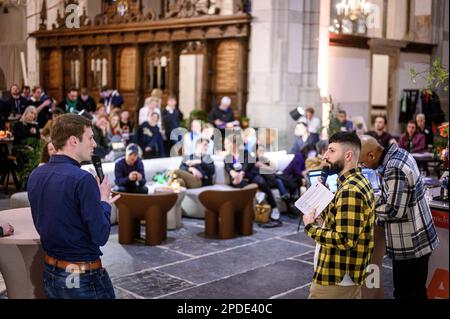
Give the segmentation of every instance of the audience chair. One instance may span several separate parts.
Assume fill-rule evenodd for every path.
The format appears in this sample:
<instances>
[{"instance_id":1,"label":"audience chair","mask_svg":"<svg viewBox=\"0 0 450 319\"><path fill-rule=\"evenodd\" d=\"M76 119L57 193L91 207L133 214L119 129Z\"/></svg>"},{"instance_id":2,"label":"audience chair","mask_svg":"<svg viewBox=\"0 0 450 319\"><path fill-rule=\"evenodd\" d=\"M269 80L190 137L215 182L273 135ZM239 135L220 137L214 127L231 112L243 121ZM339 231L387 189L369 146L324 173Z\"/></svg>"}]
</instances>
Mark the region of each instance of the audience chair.
<instances>
[{"instance_id":1,"label":"audience chair","mask_svg":"<svg viewBox=\"0 0 450 319\"><path fill-rule=\"evenodd\" d=\"M167 213L176 203L178 196L176 193L164 193L152 195L124 193L112 192L113 196L120 194L121 196L115 203L118 209L119 219L119 243L124 245L133 243L135 239L140 237L140 220L146 220L146 234L145 243L151 246L160 245L167 237Z\"/></svg>"},{"instance_id":2,"label":"audience chair","mask_svg":"<svg viewBox=\"0 0 450 319\"><path fill-rule=\"evenodd\" d=\"M253 231L254 207L254 198L258 188L256 184L250 184L244 188L240 189L226 191L222 190L210 190L200 193L199 198L200 202L206 207L205 216L205 234L208 236L218 236L219 239L229 239L234 237L236 232L245 236L252 235Z\"/></svg>"}]
</instances>

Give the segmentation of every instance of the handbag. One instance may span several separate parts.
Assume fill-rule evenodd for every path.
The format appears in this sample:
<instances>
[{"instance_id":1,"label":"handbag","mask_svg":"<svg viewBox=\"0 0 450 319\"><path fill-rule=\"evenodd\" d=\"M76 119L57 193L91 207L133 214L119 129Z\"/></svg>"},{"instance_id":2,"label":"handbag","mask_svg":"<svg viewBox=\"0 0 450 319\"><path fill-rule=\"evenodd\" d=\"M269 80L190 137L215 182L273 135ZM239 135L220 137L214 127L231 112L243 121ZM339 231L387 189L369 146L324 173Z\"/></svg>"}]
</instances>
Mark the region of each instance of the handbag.
<instances>
[{"instance_id":1,"label":"handbag","mask_svg":"<svg viewBox=\"0 0 450 319\"><path fill-rule=\"evenodd\" d=\"M258 204L256 205L255 206L255 216L254 218L255 222L262 223L268 223L270 219L271 207L270 205L266 204Z\"/></svg>"}]
</instances>

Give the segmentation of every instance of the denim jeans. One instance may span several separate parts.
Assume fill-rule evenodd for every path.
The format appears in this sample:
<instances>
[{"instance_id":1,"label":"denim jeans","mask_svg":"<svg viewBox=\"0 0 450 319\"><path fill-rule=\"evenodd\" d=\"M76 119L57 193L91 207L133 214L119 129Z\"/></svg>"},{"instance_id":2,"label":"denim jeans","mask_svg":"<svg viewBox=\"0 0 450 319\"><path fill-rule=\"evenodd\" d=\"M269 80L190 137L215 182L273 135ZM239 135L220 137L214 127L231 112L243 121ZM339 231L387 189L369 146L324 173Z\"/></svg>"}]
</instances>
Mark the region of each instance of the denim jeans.
<instances>
[{"instance_id":1,"label":"denim jeans","mask_svg":"<svg viewBox=\"0 0 450 319\"><path fill-rule=\"evenodd\" d=\"M104 268L88 271L85 273L80 274L67 272L63 269L58 268L45 264L43 277L45 294L46 293L48 299L115 299L115 295L113 285L107 272Z\"/></svg>"}]
</instances>

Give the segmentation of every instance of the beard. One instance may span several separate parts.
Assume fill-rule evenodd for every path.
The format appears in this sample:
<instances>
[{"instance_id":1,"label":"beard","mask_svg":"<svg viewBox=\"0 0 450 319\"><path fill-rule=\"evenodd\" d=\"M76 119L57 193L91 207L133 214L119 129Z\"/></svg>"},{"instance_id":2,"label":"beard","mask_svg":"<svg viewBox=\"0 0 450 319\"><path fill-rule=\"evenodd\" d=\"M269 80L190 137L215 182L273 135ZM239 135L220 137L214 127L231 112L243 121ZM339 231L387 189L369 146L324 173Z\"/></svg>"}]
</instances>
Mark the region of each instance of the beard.
<instances>
[{"instance_id":1,"label":"beard","mask_svg":"<svg viewBox=\"0 0 450 319\"><path fill-rule=\"evenodd\" d=\"M345 163L344 165L344 160L340 160L333 163L328 161L326 161L329 165L329 169L328 173L329 175L338 174L344 169Z\"/></svg>"}]
</instances>

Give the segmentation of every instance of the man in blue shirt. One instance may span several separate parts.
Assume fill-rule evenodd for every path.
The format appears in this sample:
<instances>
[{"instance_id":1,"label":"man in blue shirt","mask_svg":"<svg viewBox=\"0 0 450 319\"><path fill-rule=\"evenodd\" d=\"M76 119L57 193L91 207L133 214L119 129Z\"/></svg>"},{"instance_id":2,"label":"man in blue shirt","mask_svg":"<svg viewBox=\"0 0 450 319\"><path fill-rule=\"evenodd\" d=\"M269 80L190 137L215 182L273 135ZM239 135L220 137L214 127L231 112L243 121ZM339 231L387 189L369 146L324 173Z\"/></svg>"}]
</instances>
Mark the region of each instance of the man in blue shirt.
<instances>
[{"instance_id":1,"label":"man in blue shirt","mask_svg":"<svg viewBox=\"0 0 450 319\"><path fill-rule=\"evenodd\" d=\"M145 185L146 181L145 177L144 166L142 161L139 157L139 147L135 144L129 144L126 149L126 155L120 159L117 160L115 164L115 181L116 185L115 190L119 192L133 193L148 194L148 189Z\"/></svg>"},{"instance_id":2,"label":"man in blue shirt","mask_svg":"<svg viewBox=\"0 0 450 319\"><path fill-rule=\"evenodd\" d=\"M77 114L66 114L57 118L51 134L52 141L57 153L51 157L50 162L34 170L29 178L28 187L28 192L34 224L40 236L42 247L46 254L43 277L44 281L44 289L48 298L79 298L88 299L92 298L105 299L115 298L114 290L108 274L102 266L100 258L102 254L98 246L104 246L109 238L111 205L119 196L110 199L110 184L107 177L100 183L88 172L81 169L79 164L84 161L90 161L96 143L93 138L92 123L87 119Z\"/></svg>"},{"instance_id":3,"label":"man in blue shirt","mask_svg":"<svg viewBox=\"0 0 450 319\"><path fill-rule=\"evenodd\" d=\"M345 110L339 110L338 113L338 119L340 123L341 127L341 131L351 132L354 131L353 126L353 122L347 120L347 115Z\"/></svg>"}]
</instances>

